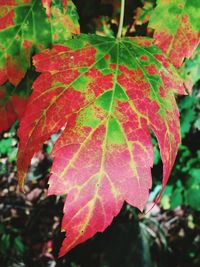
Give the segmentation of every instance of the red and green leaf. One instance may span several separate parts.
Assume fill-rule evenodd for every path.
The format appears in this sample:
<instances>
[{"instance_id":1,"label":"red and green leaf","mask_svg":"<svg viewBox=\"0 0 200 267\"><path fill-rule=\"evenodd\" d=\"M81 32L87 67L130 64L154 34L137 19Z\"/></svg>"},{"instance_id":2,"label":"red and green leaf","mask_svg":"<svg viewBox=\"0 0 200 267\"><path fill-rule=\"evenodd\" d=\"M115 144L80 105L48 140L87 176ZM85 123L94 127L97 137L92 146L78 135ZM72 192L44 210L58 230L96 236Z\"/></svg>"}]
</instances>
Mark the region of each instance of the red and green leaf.
<instances>
[{"instance_id":1,"label":"red and green leaf","mask_svg":"<svg viewBox=\"0 0 200 267\"><path fill-rule=\"evenodd\" d=\"M187 58L191 57L199 42L200 32L200 8L199 1L195 0L157 0L157 6L150 19L149 27L155 29L154 36L155 40L155 44L161 48L169 57L169 58L175 67L179 67L182 63L185 57Z\"/></svg>"},{"instance_id":2,"label":"red and green leaf","mask_svg":"<svg viewBox=\"0 0 200 267\"><path fill-rule=\"evenodd\" d=\"M52 154L54 159L49 182L49 194L67 195L64 207L64 215L62 227L66 232L66 237L59 255L63 255L75 246L91 237L97 232L102 232L119 212L124 201L142 210L146 202L152 182L151 175L151 168L153 164L153 150L151 142L150 129L154 132L158 140L163 164L163 189L167 181L174 162L180 141L179 130L179 114L175 100L175 93L185 94L182 82L175 69L168 61L160 49L153 44L153 40L146 38L124 38L117 40L113 38L81 35L67 42L65 46L56 45L51 49L34 56L34 63L38 72L42 73L33 84L33 93L29 101L25 116L22 120L19 130L20 143L18 155L18 170L19 182L22 189L29 164L33 155L52 134L65 125L65 128L55 145Z\"/></svg>"},{"instance_id":3,"label":"red and green leaf","mask_svg":"<svg viewBox=\"0 0 200 267\"><path fill-rule=\"evenodd\" d=\"M10 0L8 1L0 0L0 86L8 80L15 86L21 81L30 65L30 58L33 53L40 51L42 49L50 47L54 43L58 43L70 37L72 33L79 33L78 17L74 6L71 0L67 1L67 9L66 6L66 1L47 1L25 0ZM45 9L42 5L42 1L46 8L49 19L45 13Z\"/></svg>"}]
</instances>

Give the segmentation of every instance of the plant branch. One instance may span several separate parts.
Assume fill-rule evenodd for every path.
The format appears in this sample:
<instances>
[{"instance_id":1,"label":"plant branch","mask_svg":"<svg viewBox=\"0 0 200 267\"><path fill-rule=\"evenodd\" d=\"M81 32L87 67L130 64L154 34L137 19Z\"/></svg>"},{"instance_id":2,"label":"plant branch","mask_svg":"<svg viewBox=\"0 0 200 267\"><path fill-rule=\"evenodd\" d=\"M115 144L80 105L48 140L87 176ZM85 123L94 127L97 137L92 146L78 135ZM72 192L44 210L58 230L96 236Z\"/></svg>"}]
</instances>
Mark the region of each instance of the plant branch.
<instances>
[{"instance_id":1,"label":"plant branch","mask_svg":"<svg viewBox=\"0 0 200 267\"><path fill-rule=\"evenodd\" d=\"M121 38L123 26L124 18L125 4L125 0L121 0L121 4L120 17L119 28L118 29L117 38Z\"/></svg>"}]
</instances>

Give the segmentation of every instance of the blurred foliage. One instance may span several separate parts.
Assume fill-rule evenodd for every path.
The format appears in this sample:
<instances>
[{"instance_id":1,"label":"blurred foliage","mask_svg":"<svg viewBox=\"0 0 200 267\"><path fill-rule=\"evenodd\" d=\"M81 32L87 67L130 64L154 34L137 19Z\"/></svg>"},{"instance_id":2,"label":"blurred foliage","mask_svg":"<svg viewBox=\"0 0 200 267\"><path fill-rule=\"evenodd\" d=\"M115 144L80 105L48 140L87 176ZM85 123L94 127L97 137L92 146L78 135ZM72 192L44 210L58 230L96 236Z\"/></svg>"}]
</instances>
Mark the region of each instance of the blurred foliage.
<instances>
[{"instance_id":1,"label":"blurred foliage","mask_svg":"<svg viewBox=\"0 0 200 267\"><path fill-rule=\"evenodd\" d=\"M179 157L182 164L178 163L174 168L172 175L176 180L175 184L168 184L163 194L160 205L165 209L172 209L184 204L191 206L194 210L200 211L200 150L196 151L195 157L192 157L192 154L186 146L181 146L179 151L183 154Z\"/></svg>"},{"instance_id":2,"label":"blurred foliage","mask_svg":"<svg viewBox=\"0 0 200 267\"><path fill-rule=\"evenodd\" d=\"M43 149L33 158L25 188L25 195L18 191L16 176L16 156L18 140L17 135L18 123L14 124L10 130L0 135L0 267L48 267L139 267L200 267L200 229L199 225L200 219L200 91L200 56L198 47L193 58L186 60L180 72L188 89L193 88L193 92L188 96L177 98L181 116L181 127L182 143L169 181L159 203L153 204L154 199L161 189L162 167L158 145L153 136L154 157L153 180L153 188L147 204L145 213L141 214L129 205L125 205L119 215L103 234L98 234L90 240L74 249L61 259L57 259L57 253L64 236L60 231L63 203L63 197L47 197L48 177L51 164L50 153L59 133L54 134L49 141L45 143ZM82 1L74 0L79 12L82 32L90 32L102 35L115 36L118 28L120 0L106 0ZM136 35L151 35L147 28L148 19L155 4L156 0L147 0L136 1L126 0L125 23L123 34ZM4 85L3 90L7 90L9 95L29 95L31 91L31 85L37 74L32 69L17 89L8 83Z\"/></svg>"}]
</instances>

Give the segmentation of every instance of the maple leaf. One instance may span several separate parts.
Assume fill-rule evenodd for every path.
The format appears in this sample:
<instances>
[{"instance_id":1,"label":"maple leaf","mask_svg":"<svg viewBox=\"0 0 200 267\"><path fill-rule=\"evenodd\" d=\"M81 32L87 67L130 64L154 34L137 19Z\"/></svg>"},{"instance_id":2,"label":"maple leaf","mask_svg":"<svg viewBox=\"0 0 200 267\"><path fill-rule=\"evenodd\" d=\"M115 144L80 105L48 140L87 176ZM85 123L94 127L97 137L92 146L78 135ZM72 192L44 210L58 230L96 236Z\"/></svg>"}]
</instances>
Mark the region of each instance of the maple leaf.
<instances>
[{"instance_id":1,"label":"maple leaf","mask_svg":"<svg viewBox=\"0 0 200 267\"><path fill-rule=\"evenodd\" d=\"M148 38L125 38L119 39L89 35L81 35L68 41L65 46L56 45L50 50L44 51L33 58L37 71L42 73L33 84L33 93L29 101L26 113L21 122L18 134L20 138L18 157L18 171L19 183L22 188L24 179L33 154L39 150L44 142L55 132L65 125L64 130L53 148L52 155L54 159L49 182L48 194L67 194L62 225L67 234L60 252L60 257L78 244L93 236L97 232L102 232L119 212L124 201L142 210L148 197L149 189L152 185L151 170L153 163L153 151L149 128L153 131L158 140L163 164L163 189L167 181L180 143L179 128L179 113L176 105L174 93L184 94L184 86L174 67L168 61L160 49L153 44L153 40Z\"/></svg>"},{"instance_id":2,"label":"maple leaf","mask_svg":"<svg viewBox=\"0 0 200 267\"><path fill-rule=\"evenodd\" d=\"M200 24L200 6L198 1L194 0L167 0L157 0L157 6L150 19L149 27L155 29L154 36L155 40L155 44L161 48L169 57L169 58L175 67L179 67L182 63L185 57L191 57L199 42Z\"/></svg>"},{"instance_id":3,"label":"maple leaf","mask_svg":"<svg viewBox=\"0 0 200 267\"><path fill-rule=\"evenodd\" d=\"M5 90L1 88L0 89L0 115L1 113L0 120L0 132L2 132L10 128L10 127L16 120L21 118L23 115L25 111L27 103L27 98L18 96L9 96L7 95Z\"/></svg>"},{"instance_id":4,"label":"maple leaf","mask_svg":"<svg viewBox=\"0 0 200 267\"><path fill-rule=\"evenodd\" d=\"M15 86L21 81L30 65L30 58L32 54L41 50L42 49L50 47L52 43L56 43L71 37L71 33L79 33L78 17L72 1L68 1L68 5L66 10L66 1L49 1L41 0L43 1L29 0L11 0L7 1L0 1L0 86L8 80ZM49 17L48 20L42 3L47 7L47 13Z\"/></svg>"}]
</instances>

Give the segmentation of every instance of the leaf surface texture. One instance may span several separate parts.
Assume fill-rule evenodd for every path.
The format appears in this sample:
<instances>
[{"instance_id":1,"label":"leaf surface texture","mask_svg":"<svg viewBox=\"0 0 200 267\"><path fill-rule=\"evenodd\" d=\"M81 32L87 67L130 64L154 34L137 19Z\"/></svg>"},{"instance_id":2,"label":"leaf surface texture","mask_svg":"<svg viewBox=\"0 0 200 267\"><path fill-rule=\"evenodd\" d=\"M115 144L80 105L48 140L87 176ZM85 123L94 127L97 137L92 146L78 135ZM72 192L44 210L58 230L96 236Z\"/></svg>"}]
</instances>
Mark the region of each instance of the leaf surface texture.
<instances>
[{"instance_id":1,"label":"leaf surface texture","mask_svg":"<svg viewBox=\"0 0 200 267\"><path fill-rule=\"evenodd\" d=\"M154 36L155 40L155 44L159 46L169 57L169 58L175 67L179 67L182 63L185 57L190 58L197 47L199 42L200 36L200 8L199 1L195 0L157 0L157 6L150 19L149 27L155 29Z\"/></svg>"},{"instance_id":2,"label":"leaf surface texture","mask_svg":"<svg viewBox=\"0 0 200 267\"><path fill-rule=\"evenodd\" d=\"M71 40L67 41L65 46L56 45L50 50L46 50L32 58L37 71L42 73L33 84L33 93L29 101L25 116L22 120L19 130L20 143L18 157L18 172L20 184L23 188L24 179L32 157L52 134L64 127L64 130L53 148L52 155L54 159L49 182L48 194L67 195L64 207L64 214L62 227L67 233L59 255L63 255L75 246L91 237L97 232L102 232L119 212L124 201L142 210L147 200L152 183L151 174L151 168L153 164L153 150L151 141L150 128L158 139L163 165L163 189L167 181L176 156L178 145L180 141L179 130L179 114L175 100L175 94L184 94L184 89L181 80L172 64L168 62L162 51L153 44L153 40L148 38L123 38L119 40L91 35L81 35Z\"/></svg>"}]
</instances>

